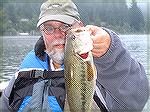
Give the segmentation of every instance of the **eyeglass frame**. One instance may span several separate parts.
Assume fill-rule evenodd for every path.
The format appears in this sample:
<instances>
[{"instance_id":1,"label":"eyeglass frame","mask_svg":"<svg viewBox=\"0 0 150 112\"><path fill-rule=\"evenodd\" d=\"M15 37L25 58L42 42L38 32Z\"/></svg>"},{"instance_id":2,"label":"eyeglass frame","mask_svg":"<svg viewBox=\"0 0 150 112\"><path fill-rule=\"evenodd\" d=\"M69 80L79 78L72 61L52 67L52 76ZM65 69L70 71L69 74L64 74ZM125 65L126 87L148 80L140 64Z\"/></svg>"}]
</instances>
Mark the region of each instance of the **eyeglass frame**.
<instances>
[{"instance_id":1,"label":"eyeglass frame","mask_svg":"<svg viewBox=\"0 0 150 112\"><path fill-rule=\"evenodd\" d=\"M58 30L65 32L71 29L73 25L74 24L67 24L65 23L59 27L54 27L51 25L46 25L44 26L44 23L40 25L40 31L44 32L45 34L49 35L53 34L56 29L60 29ZM49 29L44 27L46 26L53 28L51 32L46 29ZM61 28L64 26L67 25L69 27L65 28Z\"/></svg>"}]
</instances>

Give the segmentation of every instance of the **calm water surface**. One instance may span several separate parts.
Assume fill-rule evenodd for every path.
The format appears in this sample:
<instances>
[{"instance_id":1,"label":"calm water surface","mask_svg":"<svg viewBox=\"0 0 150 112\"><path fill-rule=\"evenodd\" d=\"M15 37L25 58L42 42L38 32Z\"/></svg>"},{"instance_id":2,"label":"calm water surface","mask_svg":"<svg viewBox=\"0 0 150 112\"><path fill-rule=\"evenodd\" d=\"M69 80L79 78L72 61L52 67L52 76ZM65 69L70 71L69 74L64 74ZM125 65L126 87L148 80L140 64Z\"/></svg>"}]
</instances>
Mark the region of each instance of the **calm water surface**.
<instances>
[{"instance_id":1,"label":"calm water surface","mask_svg":"<svg viewBox=\"0 0 150 112\"><path fill-rule=\"evenodd\" d=\"M10 78L15 72L18 68L21 63L21 62L26 54L31 50L34 48L35 43L39 37L37 37L31 36L33 37L27 36L29 37L24 36L16 37L17 36L11 37L7 37L9 36L1 38L0 39L2 40L0 40L2 44L0 48L0 50L2 50L0 58L0 65L1 63L0 72L0 80L5 80L10 79Z\"/></svg>"}]
</instances>

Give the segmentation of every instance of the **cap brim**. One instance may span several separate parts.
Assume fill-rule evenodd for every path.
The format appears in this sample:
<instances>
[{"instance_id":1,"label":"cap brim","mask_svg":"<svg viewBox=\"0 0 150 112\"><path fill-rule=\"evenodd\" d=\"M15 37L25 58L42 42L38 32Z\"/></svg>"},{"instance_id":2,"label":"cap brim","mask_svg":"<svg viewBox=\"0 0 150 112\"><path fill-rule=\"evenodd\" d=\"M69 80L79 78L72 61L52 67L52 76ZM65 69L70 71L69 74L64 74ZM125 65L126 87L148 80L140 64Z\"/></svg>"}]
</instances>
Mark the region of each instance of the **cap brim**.
<instances>
[{"instance_id":1,"label":"cap brim","mask_svg":"<svg viewBox=\"0 0 150 112\"><path fill-rule=\"evenodd\" d=\"M48 15L50 16L45 16L40 19L37 24L37 28L38 27L43 23L50 20L55 20L63 22L69 24L73 24L75 20L76 21L78 20L70 16L64 15Z\"/></svg>"}]
</instances>

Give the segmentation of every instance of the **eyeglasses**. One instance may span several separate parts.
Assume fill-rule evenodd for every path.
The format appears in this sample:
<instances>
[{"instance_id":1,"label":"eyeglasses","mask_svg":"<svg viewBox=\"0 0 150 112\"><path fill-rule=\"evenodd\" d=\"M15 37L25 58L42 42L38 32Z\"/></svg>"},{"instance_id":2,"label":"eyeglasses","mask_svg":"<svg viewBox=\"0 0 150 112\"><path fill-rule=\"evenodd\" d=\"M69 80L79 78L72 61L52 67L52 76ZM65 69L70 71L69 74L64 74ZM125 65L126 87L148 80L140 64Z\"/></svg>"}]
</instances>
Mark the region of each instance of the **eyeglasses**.
<instances>
[{"instance_id":1,"label":"eyeglasses","mask_svg":"<svg viewBox=\"0 0 150 112\"><path fill-rule=\"evenodd\" d=\"M60 27L56 28L50 25L45 25L43 23L40 27L40 30L47 34L48 35L49 35L53 34L56 29L58 29L64 32L69 31L67 30L71 29L71 26L73 25L65 24L61 25Z\"/></svg>"}]
</instances>

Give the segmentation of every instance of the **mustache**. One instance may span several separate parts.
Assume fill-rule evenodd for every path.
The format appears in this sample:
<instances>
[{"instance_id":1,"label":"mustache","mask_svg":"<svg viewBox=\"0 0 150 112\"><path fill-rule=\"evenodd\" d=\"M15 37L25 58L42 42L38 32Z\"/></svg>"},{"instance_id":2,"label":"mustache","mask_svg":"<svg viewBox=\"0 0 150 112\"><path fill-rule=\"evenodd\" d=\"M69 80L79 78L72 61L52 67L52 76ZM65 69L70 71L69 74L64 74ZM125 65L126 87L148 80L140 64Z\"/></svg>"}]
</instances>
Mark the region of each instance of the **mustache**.
<instances>
[{"instance_id":1,"label":"mustache","mask_svg":"<svg viewBox=\"0 0 150 112\"><path fill-rule=\"evenodd\" d=\"M60 44L65 44L65 40L63 39L58 39L51 42L51 44L52 46Z\"/></svg>"}]
</instances>

